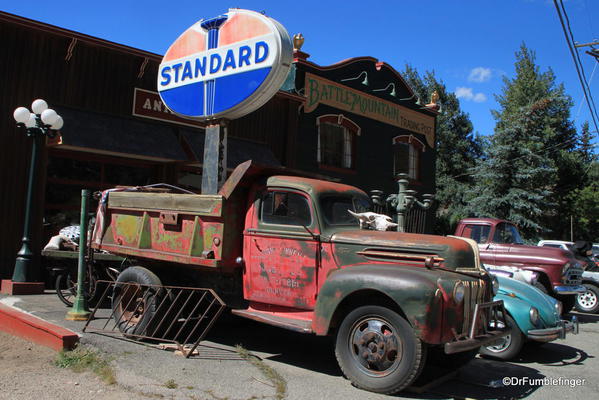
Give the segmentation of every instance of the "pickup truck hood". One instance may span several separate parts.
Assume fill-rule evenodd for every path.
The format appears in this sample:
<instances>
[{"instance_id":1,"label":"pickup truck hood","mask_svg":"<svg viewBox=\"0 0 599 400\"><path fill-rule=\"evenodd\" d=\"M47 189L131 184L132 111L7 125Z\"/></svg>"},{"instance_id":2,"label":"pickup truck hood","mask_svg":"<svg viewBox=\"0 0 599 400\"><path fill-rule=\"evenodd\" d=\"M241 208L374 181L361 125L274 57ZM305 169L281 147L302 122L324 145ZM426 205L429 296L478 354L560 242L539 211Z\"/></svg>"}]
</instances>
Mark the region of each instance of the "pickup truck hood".
<instances>
[{"instance_id":1,"label":"pickup truck hood","mask_svg":"<svg viewBox=\"0 0 599 400\"><path fill-rule=\"evenodd\" d=\"M448 269L465 269L476 270L477 266L475 251L468 242L460 238L386 231L376 231L355 229L334 233L330 238L336 263L340 266L378 262L392 262L405 265L438 266Z\"/></svg>"},{"instance_id":2,"label":"pickup truck hood","mask_svg":"<svg viewBox=\"0 0 599 400\"><path fill-rule=\"evenodd\" d=\"M498 245L490 244L488 250L491 251L495 251L497 255L502 254L509 257L514 262L518 262L518 258L524 263L529 264L533 263L545 265L552 264L556 264L563 266L565 262L575 262L572 255L567 251L562 249L546 247L523 245L514 244L510 245ZM484 250L484 246L480 246L481 250Z\"/></svg>"}]
</instances>

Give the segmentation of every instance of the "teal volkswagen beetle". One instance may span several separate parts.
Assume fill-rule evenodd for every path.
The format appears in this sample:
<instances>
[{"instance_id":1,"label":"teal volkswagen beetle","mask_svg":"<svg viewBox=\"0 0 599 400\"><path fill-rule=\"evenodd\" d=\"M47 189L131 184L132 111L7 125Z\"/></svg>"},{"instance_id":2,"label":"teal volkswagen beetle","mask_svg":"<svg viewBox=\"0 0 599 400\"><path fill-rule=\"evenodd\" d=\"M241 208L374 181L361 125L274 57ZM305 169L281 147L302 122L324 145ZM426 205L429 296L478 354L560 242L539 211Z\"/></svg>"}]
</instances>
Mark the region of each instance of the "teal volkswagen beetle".
<instances>
[{"instance_id":1,"label":"teal volkswagen beetle","mask_svg":"<svg viewBox=\"0 0 599 400\"><path fill-rule=\"evenodd\" d=\"M547 342L565 338L567 332L578 333L578 322L574 316L572 322L561 319L561 303L530 285L514 279L497 274L496 276L499 288L493 300L503 300L506 313L506 323L512 326L512 333L493 344L480 348L480 354L486 356L505 360L509 360L517 355L526 341Z\"/></svg>"}]
</instances>

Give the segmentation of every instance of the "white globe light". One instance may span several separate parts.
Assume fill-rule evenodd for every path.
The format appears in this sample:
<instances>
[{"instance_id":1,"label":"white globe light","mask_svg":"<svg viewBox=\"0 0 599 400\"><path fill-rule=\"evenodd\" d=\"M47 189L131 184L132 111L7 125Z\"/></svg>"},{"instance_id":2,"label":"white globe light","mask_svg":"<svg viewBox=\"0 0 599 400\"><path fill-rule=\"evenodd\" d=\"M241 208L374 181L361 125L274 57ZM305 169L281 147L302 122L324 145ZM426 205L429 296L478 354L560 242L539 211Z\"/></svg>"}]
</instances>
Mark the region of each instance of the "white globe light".
<instances>
[{"instance_id":1,"label":"white globe light","mask_svg":"<svg viewBox=\"0 0 599 400\"><path fill-rule=\"evenodd\" d=\"M55 123L51 125L51 129L55 130L59 130L63 127L64 123L64 122L61 116L58 116L58 117Z\"/></svg>"},{"instance_id":2,"label":"white globe light","mask_svg":"<svg viewBox=\"0 0 599 400\"><path fill-rule=\"evenodd\" d=\"M53 125L57 120L59 116L53 109L45 109L41 114L41 118L45 125Z\"/></svg>"},{"instance_id":3,"label":"white globe light","mask_svg":"<svg viewBox=\"0 0 599 400\"><path fill-rule=\"evenodd\" d=\"M26 127L31 128L36 126L37 125L36 120L36 116L34 113L30 113L30 116L27 122L25 122Z\"/></svg>"},{"instance_id":4,"label":"white globe light","mask_svg":"<svg viewBox=\"0 0 599 400\"><path fill-rule=\"evenodd\" d=\"M17 107L19 108L15 109L13 115L15 120L19 123L26 123L29 119L30 115L30 111L27 108L23 107Z\"/></svg>"},{"instance_id":5,"label":"white globe light","mask_svg":"<svg viewBox=\"0 0 599 400\"><path fill-rule=\"evenodd\" d=\"M47 109L48 109L48 105L46 101L42 99L37 99L33 101L32 106L32 111L36 114L40 114Z\"/></svg>"}]
</instances>

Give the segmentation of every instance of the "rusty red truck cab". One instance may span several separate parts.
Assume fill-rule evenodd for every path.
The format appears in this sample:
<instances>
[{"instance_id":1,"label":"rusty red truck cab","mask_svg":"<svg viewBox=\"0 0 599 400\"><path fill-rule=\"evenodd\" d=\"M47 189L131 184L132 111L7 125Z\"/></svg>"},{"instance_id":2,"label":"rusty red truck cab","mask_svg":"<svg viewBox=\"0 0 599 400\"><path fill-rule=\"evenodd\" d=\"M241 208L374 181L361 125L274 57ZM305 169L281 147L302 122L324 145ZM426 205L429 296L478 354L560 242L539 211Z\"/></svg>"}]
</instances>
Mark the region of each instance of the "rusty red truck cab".
<instances>
[{"instance_id":1,"label":"rusty red truck cab","mask_svg":"<svg viewBox=\"0 0 599 400\"><path fill-rule=\"evenodd\" d=\"M171 193L156 195L152 193L124 192L109 194L98 218L105 222L94 233L94 247L125 255L135 256L143 266L154 271L162 281L185 275L185 284L205 286L209 282L218 282L213 289L224 299L232 299L228 304L234 314L293 330L320 335L336 335L336 355L343 373L358 387L377 392L390 393L402 390L417 378L430 350L446 361L472 358L481 346L508 334L509 330L494 330L491 319L503 318L502 302L493 302L493 286L491 278L481 266L476 244L470 239L404 233L360 230L358 222L348 211L359 212L368 210L371 201L362 190L348 185L297 176L284 175L252 166L247 162L237 168L218 194L211 196ZM240 287L238 299L234 299L235 287Z\"/></svg>"}]
</instances>

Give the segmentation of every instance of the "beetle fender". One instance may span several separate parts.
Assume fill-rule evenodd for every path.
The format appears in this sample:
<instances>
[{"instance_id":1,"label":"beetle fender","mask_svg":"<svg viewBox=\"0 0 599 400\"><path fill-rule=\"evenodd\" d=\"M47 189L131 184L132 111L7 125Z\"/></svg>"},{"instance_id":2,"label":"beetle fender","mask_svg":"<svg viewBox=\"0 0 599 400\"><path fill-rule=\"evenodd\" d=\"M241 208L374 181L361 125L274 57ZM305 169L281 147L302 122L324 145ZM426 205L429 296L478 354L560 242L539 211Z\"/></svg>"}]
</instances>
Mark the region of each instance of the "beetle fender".
<instances>
[{"instance_id":1,"label":"beetle fender","mask_svg":"<svg viewBox=\"0 0 599 400\"><path fill-rule=\"evenodd\" d=\"M436 270L434 274L423 268L406 267L390 264L366 264L340 269L332 272L324 283L319 292L314 315L313 330L316 334L323 335L328 334L333 316L341 303L360 291L367 290L380 292L395 302L404 314L420 339L428 343L439 343L443 322L443 297L438 291L437 278L455 279L454 274Z\"/></svg>"}]
</instances>

